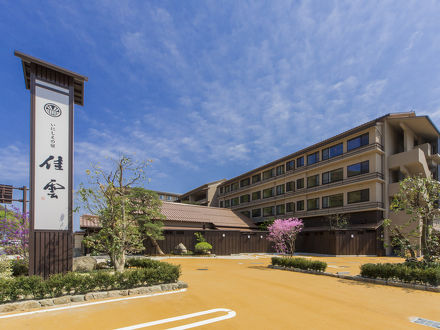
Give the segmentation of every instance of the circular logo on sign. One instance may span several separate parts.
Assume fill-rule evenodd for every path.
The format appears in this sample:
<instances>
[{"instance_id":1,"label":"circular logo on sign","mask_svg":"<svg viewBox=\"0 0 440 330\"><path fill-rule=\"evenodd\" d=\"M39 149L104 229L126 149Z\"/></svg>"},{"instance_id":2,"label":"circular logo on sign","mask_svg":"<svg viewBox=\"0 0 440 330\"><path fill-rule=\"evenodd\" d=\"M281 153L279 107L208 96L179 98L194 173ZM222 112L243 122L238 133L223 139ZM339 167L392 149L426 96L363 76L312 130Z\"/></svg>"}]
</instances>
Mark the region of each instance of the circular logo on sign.
<instances>
[{"instance_id":1,"label":"circular logo on sign","mask_svg":"<svg viewBox=\"0 0 440 330\"><path fill-rule=\"evenodd\" d=\"M61 110L56 104L50 103L48 103L44 105L44 109L47 114L52 117L59 117L61 114Z\"/></svg>"}]
</instances>

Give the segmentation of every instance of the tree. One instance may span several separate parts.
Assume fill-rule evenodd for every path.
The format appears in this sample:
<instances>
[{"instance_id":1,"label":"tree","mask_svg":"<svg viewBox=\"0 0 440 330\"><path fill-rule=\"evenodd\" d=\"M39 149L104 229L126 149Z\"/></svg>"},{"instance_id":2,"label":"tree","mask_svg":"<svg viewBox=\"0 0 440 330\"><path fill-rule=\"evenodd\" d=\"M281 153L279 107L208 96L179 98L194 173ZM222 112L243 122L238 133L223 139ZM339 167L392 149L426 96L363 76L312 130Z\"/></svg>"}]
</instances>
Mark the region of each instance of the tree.
<instances>
[{"instance_id":1,"label":"tree","mask_svg":"<svg viewBox=\"0 0 440 330\"><path fill-rule=\"evenodd\" d=\"M334 214L327 216L327 220L329 221L329 225L331 230L342 229L346 228L348 226L349 222L349 218L350 218L348 214L341 214L337 213L339 214Z\"/></svg>"},{"instance_id":2,"label":"tree","mask_svg":"<svg viewBox=\"0 0 440 330\"><path fill-rule=\"evenodd\" d=\"M269 233L267 237L268 240L273 242L278 253L287 253L293 256L295 249L295 244L296 238L298 234L303 228L303 223L301 219L293 218L287 219L278 219L273 222L273 224L268 227Z\"/></svg>"},{"instance_id":3,"label":"tree","mask_svg":"<svg viewBox=\"0 0 440 330\"><path fill-rule=\"evenodd\" d=\"M388 218L384 224L390 228L393 239L393 243L401 248L404 253L409 252L412 258L415 258L415 251L419 247L413 243L414 239L421 239L421 250L425 261L430 262L440 257L438 254L438 237L433 232L433 226L434 220L440 216L438 201L440 197L440 182L430 177L426 178L418 177L409 177L400 182L400 190L394 197L390 209L394 211L403 211L410 216L409 221L402 225L391 226L391 222ZM410 230L411 225L415 228Z\"/></svg>"},{"instance_id":4,"label":"tree","mask_svg":"<svg viewBox=\"0 0 440 330\"><path fill-rule=\"evenodd\" d=\"M101 227L100 231L89 236L84 239L85 245L101 252L108 253L116 271L123 272L127 253L136 253L144 250L143 239L143 234L150 231L144 220L154 212L147 211L148 207L154 207L157 211L157 205L147 198L147 194L141 194L139 190L131 188L135 184L139 184L146 180L145 171L151 161L136 162L123 155L115 164L115 168L109 171L97 165L93 166L93 170L85 172L89 175L89 188L81 184L78 194L83 207L90 213L98 216Z\"/></svg>"},{"instance_id":5,"label":"tree","mask_svg":"<svg viewBox=\"0 0 440 330\"><path fill-rule=\"evenodd\" d=\"M152 243L156 250L156 253L163 256L164 254L156 240L162 240L164 239L162 227L163 227L163 220L165 220L165 216L161 214L160 209L162 202L158 197L157 193L143 188L132 188L130 192L129 206L129 214L137 221L144 239L148 239Z\"/></svg>"},{"instance_id":6,"label":"tree","mask_svg":"<svg viewBox=\"0 0 440 330\"><path fill-rule=\"evenodd\" d=\"M18 208L13 207L11 211L7 212L3 209L0 218L0 245L7 254L17 255L27 263L29 259L29 217L28 213L23 214Z\"/></svg>"}]
</instances>

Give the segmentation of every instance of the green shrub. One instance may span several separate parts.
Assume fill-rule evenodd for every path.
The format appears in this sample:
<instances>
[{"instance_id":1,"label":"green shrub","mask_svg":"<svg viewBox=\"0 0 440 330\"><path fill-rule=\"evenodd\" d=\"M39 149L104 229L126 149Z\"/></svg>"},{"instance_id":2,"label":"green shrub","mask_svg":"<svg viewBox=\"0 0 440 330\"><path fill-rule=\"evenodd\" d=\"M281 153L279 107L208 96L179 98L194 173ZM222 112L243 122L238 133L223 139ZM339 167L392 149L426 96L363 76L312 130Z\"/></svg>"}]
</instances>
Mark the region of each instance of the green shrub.
<instances>
[{"instance_id":1,"label":"green shrub","mask_svg":"<svg viewBox=\"0 0 440 330\"><path fill-rule=\"evenodd\" d=\"M25 276L29 274L29 268L28 261L27 261L23 259L13 259L12 261L11 259L12 270L13 276L18 276L25 275Z\"/></svg>"},{"instance_id":2,"label":"green shrub","mask_svg":"<svg viewBox=\"0 0 440 330\"><path fill-rule=\"evenodd\" d=\"M0 278L10 278L12 275L12 271L11 262L7 257L6 255L0 255Z\"/></svg>"},{"instance_id":3,"label":"green shrub","mask_svg":"<svg viewBox=\"0 0 440 330\"><path fill-rule=\"evenodd\" d=\"M156 268L160 266L160 265L165 263L159 261L147 258L130 258L126 260L125 266L131 267L146 268Z\"/></svg>"},{"instance_id":4,"label":"green shrub","mask_svg":"<svg viewBox=\"0 0 440 330\"><path fill-rule=\"evenodd\" d=\"M312 270L320 272L326 271L327 266L326 262L309 260L302 258L279 257L272 257L272 265L276 265L284 267L292 268L296 268L306 270Z\"/></svg>"},{"instance_id":5,"label":"green shrub","mask_svg":"<svg viewBox=\"0 0 440 330\"><path fill-rule=\"evenodd\" d=\"M195 253L202 254L206 254L212 250L212 245L207 242L200 242L195 245Z\"/></svg>"},{"instance_id":6,"label":"green shrub","mask_svg":"<svg viewBox=\"0 0 440 330\"><path fill-rule=\"evenodd\" d=\"M114 273L104 270L100 270L88 273L81 273L71 272L64 274L56 274L52 275L46 280L38 276L20 276L15 278L5 279L0 279L0 302L4 302L15 301L30 296L39 299L46 297L56 297L65 294L75 294L112 289L127 289L141 286L145 286L177 282L180 275L180 266L173 265L166 263L148 259L134 259L139 261L131 261L137 264L140 269L127 270L121 273Z\"/></svg>"},{"instance_id":7,"label":"green shrub","mask_svg":"<svg viewBox=\"0 0 440 330\"><path fill-rule=\"evenodd\" d=\"M377 264L365 264L361 266L361 276L371 278L378 278L386 280L396 280L408 283L412 283L429 284L435 286L440 285L440 265L435 263L427 264L418 263L410 262L412 263L394 264L389 263Z\"/></svg>"}]
</instances>

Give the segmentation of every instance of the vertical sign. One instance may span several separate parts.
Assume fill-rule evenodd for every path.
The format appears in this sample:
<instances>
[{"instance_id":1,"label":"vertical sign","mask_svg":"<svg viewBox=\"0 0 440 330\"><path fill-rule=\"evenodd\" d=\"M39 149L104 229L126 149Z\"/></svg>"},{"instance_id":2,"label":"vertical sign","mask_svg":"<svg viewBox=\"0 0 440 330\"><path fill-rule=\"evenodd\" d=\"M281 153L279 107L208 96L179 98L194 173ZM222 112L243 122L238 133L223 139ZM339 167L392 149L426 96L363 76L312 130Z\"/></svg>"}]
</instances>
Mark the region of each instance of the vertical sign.
<instances>
[{"instance_id":1,"label":"vertical sign","mask_svg":"<svg viewBox=\"0 0 440 330\"><path fill-rule=\"evenodd\" d=\"M34 152L35 161L34 165L35 181L34 203L35 217L34 230L68 230L69 206L69 163L69 90L37 79L35 83L35 120L34 139L35 143Z\"/></svg>"},{"instance_id":2,"label":"vertical sign","mask_svg":"<svg viewBox=\"0 0 440 330\"><path fill-rule=\"evenodd\" d=\"M73 232L72 213L73 169L73 118L74 104L83 105L84 83L89 78L15 50L14 54L21 59L26 88L31 91L31 126L30 211L29 254L29 274L47 277L51 274L66 272L72 269L73 257Z\"/></svg>"}]
</instances>

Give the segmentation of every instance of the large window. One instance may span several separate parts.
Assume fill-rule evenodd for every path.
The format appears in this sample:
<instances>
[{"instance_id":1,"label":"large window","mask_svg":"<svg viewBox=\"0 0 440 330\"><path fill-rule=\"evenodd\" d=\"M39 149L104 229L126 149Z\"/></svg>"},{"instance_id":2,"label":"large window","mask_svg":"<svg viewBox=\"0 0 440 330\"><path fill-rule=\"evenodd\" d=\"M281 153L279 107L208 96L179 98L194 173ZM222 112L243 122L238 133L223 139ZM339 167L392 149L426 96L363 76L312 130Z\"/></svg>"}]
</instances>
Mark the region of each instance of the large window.
<instances>
[{"instance_id":1,"label":"large window","mask_svg":"<svg viewBox=\"0 0 440 330\"><path fill-rule=\"evenodd\" d=\"M275 215L275 207L273 206L269 207L267 207L263 208L263 216L270 216Z\"/></svg>"},{"instance_id":2,"label":"large window","mask_svg":"<svg viewBox=\"0 0 440 330\"><path fill-rule=\"evenodd\" d=\"M298 158L297 159L297 168L304 166L304 158L303 156Z\"/></svg>"},{"instance_id":3,"label":"large window","mask_svg":"<svg viewBox=\"0 0 440 330\"><path fill-rule=\"evenodd\" d=\"M343 143L340 143L338 144L322 150L322 160L325 160L339 155L343 154Z\"/></svg>"},{"instance_id":4,"label":"large window","mask_svg":"<svg viewBox=\"0 0 440 330\"><path fill-rule=\"evenodd\" d=\"M360 147L369 144L369 133L366 133L354 138L347 141L347 151L351 151L352 150Z\"/></svg>"},{"instance_id":5,"label":"large window","mask_svg":"<svg viewBox=\"0 0 440 330\"><path fill-rule=\"evenodd\" d=\"M231 191L235 191L238 190L239 187L239 183L237 182L233 183L231 185Z\"/></svg>"},{"instance_id":6,"label":"large window","mask_svg":"<svg viewBox=\"0 0 440 330\"><path fill-rule=\"evenodd\" d=\"M286 171L289 171L294 169L295 167L295 161L293 160L286 162Z\"/></svg>"},{"instance_id":7,"label":"large window","mask_svg":"<svg viewBox=\"0 0 440 330\"><path fill-rule=\"evenodd\" d=\"M285 214L285 205L283 204L279 205L277 205L276 208L276 215L281 215Z\"/></svg>"},{"instance_id":8,"label":"large window","mask_svg":"<svg viewBox=\"0 0 440 330\"><path fill-rule=\"evenodd\" d=\"M287 182L286 185L286 192L290 192L295 190L294 189L295 182L293 181L289 182Z\"/></svg>"},{"instance_id":9,"label":"large window","mask_svg":"<svg viewBox=\"0 0 440 330\"><path fill-rule=\"evenodd\" d=\"M253 209L252 212L252 216L253 218L257 217L261 217L261 210L260 208L258 209Z\"/></svg>"},{"instance_id":10,"label":"large window","mask_svg":"<svg viewBox=\"0 0 440 330\"><path fill-rule=\"evenodd\" d=\"M220 194L223 194L224 192L224 187L220 187Z\"/></svg>"},{"instance_id":11,"label":"large window","mask_svg":"<svg viewBox=\"0 0 440 330\"><path fill-rule=\"evenodd\" d=\"M348 192L347 195L347 203L351 204L352 203L356 203L369 201L369 189L365 189L356 191Z\"/></svg>"},{"instance_id":12,"label":"large window","mask_svg":"<svg viewBox=\"0 0 440 330\"><path fill-rule=\"evenodd\" d=\"M295 204L292 202L288 202L290 203L286 203L286 212L294 212L295 208Z\"/></svg>"},{"instance_id":13,"label":"large window","mask_svg":"<svg viewBox=\"0 0 440 330\"><path fill-rule=\"evenodd\" d=\"M284 165L279 165L281 166L277 166L276 169L276 174L277 176L280 175L284 174Z\"/></svg>"},{"instance_id":14,"label":"large window","mask_svg":"<svg viewBox=\"0 0 440 330\"><path fill-rule=\"evenodd\" d=\"M307 165L310 165L315 163L319 161L319 152L315 152L315 153L307 155Z\"/></svg>"},{"instance_id":15,"label":"large window","mask_svg":"<svg viewBox=\"0 0 440 330\"><path fill-rule=\"evenodd\" d=\"M239 198L237 197L233 198L231 200L231 206L235 206L239 205Z\"/></svg>"},{"instance_id":16,"label":"large window","mask_svg":"<svg viewBox=\"0 0 440 330\"><path fill-rule=\"evenodd\" d=\"M276 186L276 195L280 195L285 193L285 189L284 191L285 187L283 183L282 185L280 185Z\"/></svg>"},{"instance_id":17,"label":"large window","mask_svg":"<svg viewBox=\"0 0 440 330\"><path fill-rule=\"evenodd\" d=\"M251 195L248 194L240 196L240 204L242 203L246 203L250 201L250 196Z\"/></svg>"},{"instance_id":18,"label":"large window","mask_svg":"<svg viewBox=\"0 0 440 330\"><path fill-rule=\"evenodd\" d=\"M340 168L335 170L323 173L322 176L322 184L326 184L343 180L343 168Z\"/></svg>"},{"instance_id":19,"label":"large window","mask_svg":"<svg viewBox=\"0 0 440 330\"><path fill-rule=\"evenodd\" d=\"M296 204L297 211L303 211L304 209L304 200L299 200L301 201L297 201Z\"/></svg>"},{"instance_id":20,"label":"large window","mask_svg":"<svg viewBox=\"0 0 440 330\"><path fill-rule=\"evenodd\" d=\"M343 206L343 194L341 193L339 194L337 194L329 196L322 197L322 208L326 208L341 207Z\"/></svg>"},{"instance_id":21,"label":"large window","mask_svg":"<svg viewBox=\"0 0 440 330\"><path fill-rule=\"evenodd\" d=\"M261 174L255 174L257 175L253 175L252 178L252 184L256 183L261 181Z\"/></svg>"},{"instance_id":22,"label":"large window","mask_svg":"<svg viewBox=\"0 0 440 330\"><path fill-rule=\"evenodd\" d=\"M347 166L347 176L350 177L362 174L369 173L369 162L368 160L363 162Z\"/></svg>"},{"instance_id":23,"label":"large window","mask_svg":"<svg viewBox=\"0 0 440 330\"><path fill-rule=\"evenodd\" d=\"M274 176L275 176L275 168L273 168L264 172L263 173L263 180L268 179Z\"/></svg>"},{"instance_id":24,"label":"large window","mask_svg":"<svg viewBox=\"0 0 440 330\"><path fill-rule=\"evenodd\" d=\"M251 213L249 212L251 211L243 211L240 213L249 218L250 218Z\"/></svg>"},{"instance_id":25,"label":"large window","mask_svg":"<svg viewBox=\"0 0 440 330\"><path fill-rule=\"evenodd\" d=\"M225 208L231 207L230 206L230 200L228 199L229 200L225 200Z\"/></svg>"},{"instance_id":26,"label":"large window","mask_svg":"<svg viewBox=\"0 0 440 330\"><path fill-rule=\"evenodd\" d=\"M225 186L225 193L229 193L230 191L230 185L226 185L228 186Z\"/></svg>"},{"instance_id":27,"label":"large window","mask_svg":"<svg viewBox=\"0 0 440 330\"><path fill-rule=\"evenodd\" d=\"M250 183L250 178L246 178L240 181L240 187L244 187L249 185Z\"/></svg>"},{"instance_id":28,"label":"large window","mask_svg":"<svg viewBox=\"0 0 440 330\"><path fill-rule=\"evenodd\" d=\"M307 202L307 209L308 211L312 210L316 210L319 209L319 198L314 198L312 199L308 199Z\"/></svg>"},{"instance_id":29,"label":"large window","mask_svg":"<svg viewBox=\"0 0 440 330\"><path fill-rule=\"evenodd\" d=\"M274 188L270 188L263 190L263 198L269 198L274 196Z\"/></svg>"},{"instance_id":30,"label":"large window","mask_svg":"<svg viewBox=\"0 0 440 330\"><path fill-rule=\"evenodd\" d=\"M257 200L261 199L261 191L255 191L257 192L253 192L252 195L252 200Z\"/></svg>"},{"instance_id":31,"label":"large window","mask_svg":"<svg viewBox=\"0 0 440 330\"><path fill-rule=\"evenodd\" d=\"M304 188L304 178L301 178L297 180L296 183L296 187L297 189L301 189Z\"/></svg>"},{"instance_id":32,"label":"large window","mask_svg":"<svg viewBox=\"0 0 440 330\"><path fill-rule=\"evenodd\" d=\"M219 205L221 205L218 207L223 208L224 202L222 201L221 200Z\"/></svg>"},{"instance_id":33,"label":"large window","mask_svg":"<svg viewBox=\"0 0 440 330\"><path fill-rule=\"evenodd\" d=\"M307 178L307 187L309 188L314 187L319 185L319 174L315 175L312 176L308 177Z\"/></svg>"}]
</instances>

